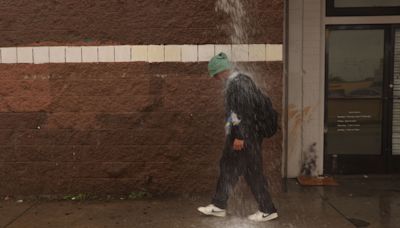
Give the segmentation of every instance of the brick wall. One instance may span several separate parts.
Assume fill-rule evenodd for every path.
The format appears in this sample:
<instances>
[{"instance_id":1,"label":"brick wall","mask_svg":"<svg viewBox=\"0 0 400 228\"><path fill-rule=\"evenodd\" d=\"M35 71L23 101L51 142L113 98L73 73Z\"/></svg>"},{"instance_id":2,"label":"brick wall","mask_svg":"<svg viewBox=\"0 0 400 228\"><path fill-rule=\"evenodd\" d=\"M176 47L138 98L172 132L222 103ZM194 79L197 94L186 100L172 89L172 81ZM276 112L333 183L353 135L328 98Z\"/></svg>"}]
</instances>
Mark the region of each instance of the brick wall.
<instances>
[{"instance_id":1,"label":"brick wall","mask_svg":"<svg viewBox=\"0 0 400 228\"><path fill-rule=\"evenodd\" d=\"M0 27L2 31L0 42L0 46L6 46L27 45L48 43L53 44L99 43L136 44L161 44L174 43L178 44L217 43L229 43L230 32L226 25L229 20L228 16L215 11L215 0L190 1L172 0L76 0L54 1L7 0L0 2L1 13L0 18ZM249 35L249 43L282 43L283 0L254 0L252 1L243 1L252 25L257 27Z\"/></svg>"},{"instance_id":2,"label":"brick wall","mask_svg":"<svg viewBox=\"0 0 400 228\"><path fill-rule=\"evenodd\" d=\"M206 62L186 63L179 62L159 63L133 62L129 63L94 63L0 64L0 195L28 195L81 193L104 194L127 193L143 187L155 192L169 192L176 193L213 191L218 173L218 163L224 139L224 117L220 83L207 78ZM163 44L174 44L229 43L229 34L222 29L216 30L216 23L225 24L227 19L215 12L214 1L191 1L184 4L180 1L129 1L125 0L89 1L44 1L37 2L19 0L0 2L0 9L7 14L0 15L0 25L2 32L0 46L7 47L44 45ZM246 5L258 19L263 18L257 25L259 29L249 42L258 43L282 43L282 1L253 1ZM280 109L282 97L282 61L269 62L245 63L264 76L275 106ZM279 134L265 144L265 166L271 180L273 191L280 191L280 166L282 136Z\"/></svg>"}]
</instances>

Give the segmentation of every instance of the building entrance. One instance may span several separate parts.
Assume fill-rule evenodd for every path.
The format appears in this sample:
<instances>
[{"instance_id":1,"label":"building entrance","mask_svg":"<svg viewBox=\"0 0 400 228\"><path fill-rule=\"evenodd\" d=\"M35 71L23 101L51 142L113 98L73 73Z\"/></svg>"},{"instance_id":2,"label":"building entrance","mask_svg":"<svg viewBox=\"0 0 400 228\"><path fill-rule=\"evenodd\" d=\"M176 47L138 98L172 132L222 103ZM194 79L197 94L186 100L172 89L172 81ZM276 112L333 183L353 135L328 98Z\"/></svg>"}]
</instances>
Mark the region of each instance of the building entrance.
<instances>
[{"instance_id":1,"label":"building entrance","mask_svg":"<svg viewBox=\"0 0 400 228\"><path fill-rule=\"evenodd\" d=\"M324 173L333 174L363 174L400 172L400 156L400 28L392 25L374 25L368 26L348 25L344 26L326 26L326 47L325 78L326 82L325 95L325 124L324 147Z\"/></svg>"}]
</instances>

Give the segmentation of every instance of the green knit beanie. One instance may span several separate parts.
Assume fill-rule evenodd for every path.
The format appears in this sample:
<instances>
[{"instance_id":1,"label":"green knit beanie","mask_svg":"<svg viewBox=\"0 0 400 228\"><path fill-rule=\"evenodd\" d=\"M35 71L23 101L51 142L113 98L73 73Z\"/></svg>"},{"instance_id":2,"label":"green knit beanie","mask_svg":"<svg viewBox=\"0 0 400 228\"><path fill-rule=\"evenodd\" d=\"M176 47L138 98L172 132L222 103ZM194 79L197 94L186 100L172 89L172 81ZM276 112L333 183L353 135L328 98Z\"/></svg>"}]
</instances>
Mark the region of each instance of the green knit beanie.
<instances>
[{"instance_id":1,"label":"green knit beanie","mask_svg":"<svg viewBox=\"0 0 400 228\"><path fill-rule=\"evenodd\" d=\"M222 52L212 58L209 62L208 65L208 70L210 77L214 77L217 74L226 70L227 70L231 69L231 65L227 56L225 53Z\"/></svg>"}]
</instances>

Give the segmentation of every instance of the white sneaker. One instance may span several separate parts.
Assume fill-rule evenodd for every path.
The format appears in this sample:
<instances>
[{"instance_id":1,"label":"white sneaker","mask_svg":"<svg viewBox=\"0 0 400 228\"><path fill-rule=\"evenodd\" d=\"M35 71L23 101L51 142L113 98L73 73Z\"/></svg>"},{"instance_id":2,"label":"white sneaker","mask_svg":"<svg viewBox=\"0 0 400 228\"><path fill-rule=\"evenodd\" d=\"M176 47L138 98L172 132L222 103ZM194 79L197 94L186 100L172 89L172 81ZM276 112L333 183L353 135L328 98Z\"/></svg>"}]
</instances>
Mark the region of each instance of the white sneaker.
<instances>
[{"instance_id":1,"label":"white sneaker","mask_svg":"<svg viewBox=\"0 0 400 228\"><path fill-rule=\"evenodd\" d=\"M272 220L278 218L278 214L277 212L269 213L271 214L260 212L262 211L257 211L257 212L247 217L249 218L247 219L258 222L263 222Z\"/></svg>"},{"instance_id":2,"label":"white sneaker","mask_svg":"<svg viewBox=\"0 0 400 228\"><path fill-rule=\"evenodd\" d=\"M209 205L205 207L200 207L199 206L198 211L206 215L210 215L220 217L225 217L226 215L226 211L225 209L221 209L212 204Z\"/></svg>"}]
</instances>

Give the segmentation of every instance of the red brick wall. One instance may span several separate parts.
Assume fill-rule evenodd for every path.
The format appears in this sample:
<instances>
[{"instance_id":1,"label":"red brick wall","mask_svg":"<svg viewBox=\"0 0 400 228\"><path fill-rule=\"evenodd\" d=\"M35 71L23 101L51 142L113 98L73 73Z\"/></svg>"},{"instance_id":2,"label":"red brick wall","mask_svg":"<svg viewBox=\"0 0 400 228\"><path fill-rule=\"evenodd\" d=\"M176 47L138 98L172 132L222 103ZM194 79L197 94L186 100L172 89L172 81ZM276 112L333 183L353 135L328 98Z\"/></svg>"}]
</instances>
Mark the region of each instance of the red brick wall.
<instances>
[{"instance_id":1,"label":"red brick wall","mask_svg":"<svg viewBox=\"0 0 400 228\"><path fill-rule=\"evenodd\" d=\"M65 44L103 43L126 44L189 44L212 43L229 43L230 31L227 26L229 16L215 11L215 0L188 1L176 0L72 0L54 1L8 0L0 2L0 25L1 31L0 46L32 45L36 43ZM249 30L249 43L282 43L283 19L283 0L252 0L250 1L242 1L249 16L253 29ZM220 25L218 29L216 25Z\"/></svg>"},{"instance_id":2,"label":"red brick wall","mask_svg":"<svg viewBox=\"0 0 400 228\"><path fill-rule=\"evenodd\" d=\"M224 119L221 84L207 77L206 63L111 63L107 64L54 64L34 65L28 64L0 65L0 195L28 195L81 193L102 194L127 193L140 188L146 188L155 192L169 192L176 193L213 191L218 173L218 162L224 142ZM164 1L93 0L39 1L16 0L0 2L0 9L7 14L0 14L0 27L2 31L0 46L13 46L49 43L56 45L93 43L142 44L165 44L230 43L228 31L216 30L216 23L224 24L228 18L216 14L213 1ZM282 43L282 20L283 8L281 0L257 1L247 4L252 16L260 20L255 24L259 28L248 43ZM265 76L275 107L282 109L282 62L277 62L249 63ZM272 184L273 191L280 191L281 152L282 135L279 134L265 144L265 167Z\"/></svg>"}]
</instances>

